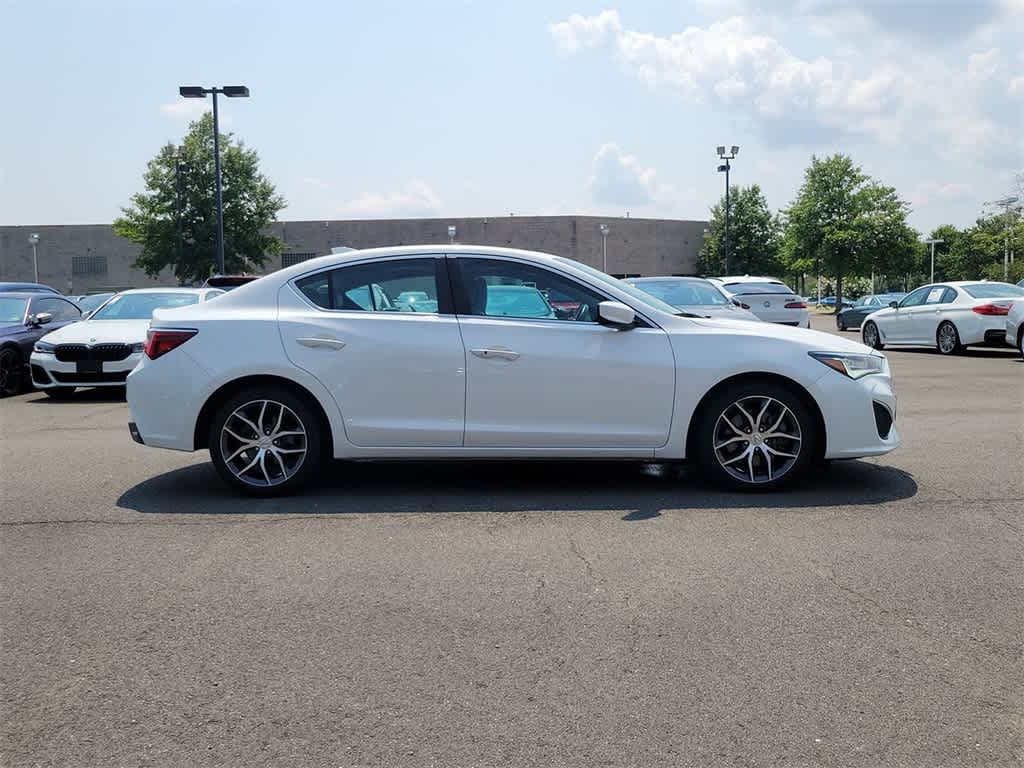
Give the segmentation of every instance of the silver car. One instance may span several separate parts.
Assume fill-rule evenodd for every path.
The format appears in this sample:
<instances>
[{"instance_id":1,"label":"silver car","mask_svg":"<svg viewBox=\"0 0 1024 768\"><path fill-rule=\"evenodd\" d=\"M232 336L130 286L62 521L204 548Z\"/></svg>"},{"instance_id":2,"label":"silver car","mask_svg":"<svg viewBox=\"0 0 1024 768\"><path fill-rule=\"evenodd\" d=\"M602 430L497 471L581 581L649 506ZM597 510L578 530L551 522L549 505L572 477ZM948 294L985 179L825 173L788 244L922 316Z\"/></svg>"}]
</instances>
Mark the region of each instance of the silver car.
<instances>
[{"instance_id":1,"label":"silver car","mask_svg":"<svg viewBox=\"0 0 1024 768\"><path fill-rule=\"evenodd\" d=\"M760 322L760 318L741 306L710 281L695 277L656 277L628 278L625 282L649 294L682 311L705 317L719 317Z\"/></svg>"},{"instance_id":2,"label":"silver car","mask_svg":"<svg viewBox=\"0 0 1024 768\"><path fill-rule=\"evenodd\" d=\"M1015 301L1011 306L1006 320L1005 329L1005 339L1006 343L1017 348L1020 352L1023 359L1024 357L1024 301ZM1024 283L1024 279L1020 282Z\"/></svg>"}]
</instances>

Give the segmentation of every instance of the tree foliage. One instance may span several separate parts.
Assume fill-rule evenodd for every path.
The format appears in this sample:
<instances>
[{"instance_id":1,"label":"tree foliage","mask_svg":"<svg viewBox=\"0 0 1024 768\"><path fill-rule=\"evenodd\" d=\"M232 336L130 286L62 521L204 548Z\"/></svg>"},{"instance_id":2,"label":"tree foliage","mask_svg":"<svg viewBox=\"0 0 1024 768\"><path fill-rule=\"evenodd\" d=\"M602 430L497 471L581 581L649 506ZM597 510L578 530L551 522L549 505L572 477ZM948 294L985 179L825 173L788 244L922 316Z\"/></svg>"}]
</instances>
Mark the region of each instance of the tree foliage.
<instances>
[{"instance_id":1,"label":"tree foliage","mask_svg":"<svg viewBox=\"0 0 1024 768\"><path fill-rule=\"evenodd\" d=\"M122 209L123 215L114 222L114 232L143 247L135 265L152 277L171 266L180 283L200 281L211 275L216 266L216 213L212 115L208 113L191 124L181 146L166 144L148 164L144 175L145 191L132 196L130 205ZM268 179L260 173L257 152L233 141L233 134L221 134L223 215L224 219L225 269L228 273L253 272L282 250L284 244L269 233L269 227L285 204ZM178 199L176 188L176 168L179 161L183 163L181 203L182 257L179 262L177 251Z\"/></svg>"},{"instance_id":2,"label":"tree foliage","mask_svg":"<svg viewBox=\"0 0 1024 768\"><path fill-rule=\"evenodd\" d=\"M795 200L784 214L785 225L781 256L783 262L789 272L822 274L834 277L837 309L843 295L843 278L848 275L867 275L873 271L909 272L919 251L915 232L905 222L910 206L901 199L893 188L880 184L868 176L846 155L836 155L822 159L813 156Z\"/></svg>"},{"instance_id":3,"label":"tree foliage","mask_svg":"<svg viewBox=\"0 0 1024 768\"><path fill-rule=\"evenodd\" d=\"M781 239L781 226L778 216L771 212L761 188L756 184L749 187L730 187L730 211L729 234L730 247L729 272L735 274L778 275L782 269L778 258ZM725 202L724 196L711 210L711 217L706 238L698 259L698 268L702 275L722 275L726 272L724 254Z\"/></svg>"}]
</instances>

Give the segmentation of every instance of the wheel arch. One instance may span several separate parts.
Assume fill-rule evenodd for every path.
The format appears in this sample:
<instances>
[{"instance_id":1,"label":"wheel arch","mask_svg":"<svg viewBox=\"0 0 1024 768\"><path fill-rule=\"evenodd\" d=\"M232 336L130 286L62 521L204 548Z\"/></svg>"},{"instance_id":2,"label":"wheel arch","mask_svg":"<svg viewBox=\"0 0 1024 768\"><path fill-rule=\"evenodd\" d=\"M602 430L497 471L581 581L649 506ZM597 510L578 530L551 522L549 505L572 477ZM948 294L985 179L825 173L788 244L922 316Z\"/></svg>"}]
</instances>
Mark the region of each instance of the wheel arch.
<instances>
[{"instance_id":1,"label":"wheel arch","mask_svg":"<svg viewBox=\"0 0 1024 768\"><path fill-rule=\"evenodd\" d=\"M697 457L696 442L698 438L698 427L710 400L724 390L737 384L755 381L766 381L784 387L798 397L812 415L821 438L818 442L816 459L821 459L826 455L828 438L823 415L816 401L807 389L796 381L784 375L768 372L744 372L724 379L713 386L703 395L691 414L687 429L686 440L686 459L692 461Z\"/></svg>"},{"instance_id":2,"label":"wheel arch","mask_svg":"<svg viewBox=\"0 0 1024 768\"><path fill-rule=\"evenodd\" d=\"M265 386L276 386L281 387L307 402L317 416L323 431L325 455L329 458L333 456L334 437L330 419L317 397L305 387L291 379L275 375L260 374L244 376L230 381L222 385L209 396L201 409L195 425L193 440L195 450L208 448L208 439L211 421L219 408L229 399L239 392L250 387Z\"/></svg>"}]
</instances>

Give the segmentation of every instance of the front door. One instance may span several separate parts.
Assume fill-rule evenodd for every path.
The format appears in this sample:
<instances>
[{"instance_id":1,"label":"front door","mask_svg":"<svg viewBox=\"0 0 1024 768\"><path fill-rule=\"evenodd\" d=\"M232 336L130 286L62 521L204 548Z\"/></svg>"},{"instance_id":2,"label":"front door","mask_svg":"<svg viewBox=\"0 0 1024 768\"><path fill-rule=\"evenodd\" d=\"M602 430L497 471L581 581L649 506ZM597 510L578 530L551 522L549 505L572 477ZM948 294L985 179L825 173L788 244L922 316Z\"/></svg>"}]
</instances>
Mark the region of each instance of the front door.
<instances>
[{"instance_id":1,"label":"front door","mask_svg":"<svg viewBox=\"0 0 1024 768\"><path fill-rule=\"evenodd\" d=\"M932 286L923 286L908 294L900 303L898 309L892 310L891 314L885 319L884 327L886 341L897 342L906 342L914 340L914 313L924 311L923 305Z\"/></svg>"},{"instance_id":2,"label":"front door","mask_svg":"<svg viewBox=\"0 0 1024 768\"><path fill-rule=\"evenodd\" d=\"M566 275L509 258L449 257L456 287L456 304L466 352L466 446L529 449L653 449L668 442L675 386L675 362L667 334L655 326L616 331L597 322L597 304L606 298Z\"/></svg>"},{"instance_id":3,"label":"front door","mask_svg":"<svg viewBox=\"0 0 1024 768\"><path fill-rule=\"evenodd\" d=\"M463 437L465 394L465 356L457 320L451 312L442 260L434 257L399 258L346 265L305 277L283 286L279 295L279 324L285 351L291 361L319 379L332 393L341 410L347 438L353 445L379 447L460 447ZM439 265L444 281L438 281Z\"/></svg>"}]
</instances>

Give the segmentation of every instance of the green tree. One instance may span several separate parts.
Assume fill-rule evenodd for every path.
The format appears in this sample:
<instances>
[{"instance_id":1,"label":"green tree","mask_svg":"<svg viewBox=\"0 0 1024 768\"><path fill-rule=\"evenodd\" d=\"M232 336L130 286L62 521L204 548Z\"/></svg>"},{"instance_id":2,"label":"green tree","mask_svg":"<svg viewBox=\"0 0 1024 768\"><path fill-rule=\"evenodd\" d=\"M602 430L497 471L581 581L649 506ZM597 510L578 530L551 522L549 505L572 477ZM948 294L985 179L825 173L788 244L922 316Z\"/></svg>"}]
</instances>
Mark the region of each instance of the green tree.
<instances>
[{"instance_id":1,"label":"green tree","mask_svg":"<svg viewBox=\"0 0 1024 768\"><path fill-rule=\"evenodd\" d=\"M917 251L916 234L905 222L910 206L898 197L894 189L880 184L869 177L844 154L821 159L813 156L796 198L784 215L785 225L781 257L787 269L794 273L810 272L834 277L837 312L843 295L843 280L845 276L908 271L912 265Z\"/></svg>"},{"instance_id":2,"label":"green tree","mask_svg":"<svg viewBox=\"0 0 1024 768\"><path fill-rule=\"evenodd\" d=\"M208 113L191 124L181 146L166 144L148 164L144 175L145 191L134 195L113 226L117 234L143 247L135 265L152 277L171 266L179 282L188 283L205 279L216 267L216 214L212 115ZM221 134L223 211L226 273L253 272L283 249L283 243L269 233L269 227L285 204L268 179L260 173L257 152L233 141L233 134ZM176 167L180 161L183 165L181 184L181 223L183 246L180 261L177 252L178 198L176 186Z\"/></svg>"},{"instance_id":3,"label":"green tree","mask_svg":"<svg viewBox=\"0 0 1024 768\"><path fill-rule=\"evenodd\" d=\"M749 187L730 187L730 217L729 236L730 246L729 273L736 274L776 275L780 273L781 265L778 259L781 235L779 218L770 211L761 188L756 184ZM711 210L711 217L706 238L698 259L698 268L703 275L725 275L725 261L724 256L725 202L724 197Z\"/></svg>"}]
</instances>

